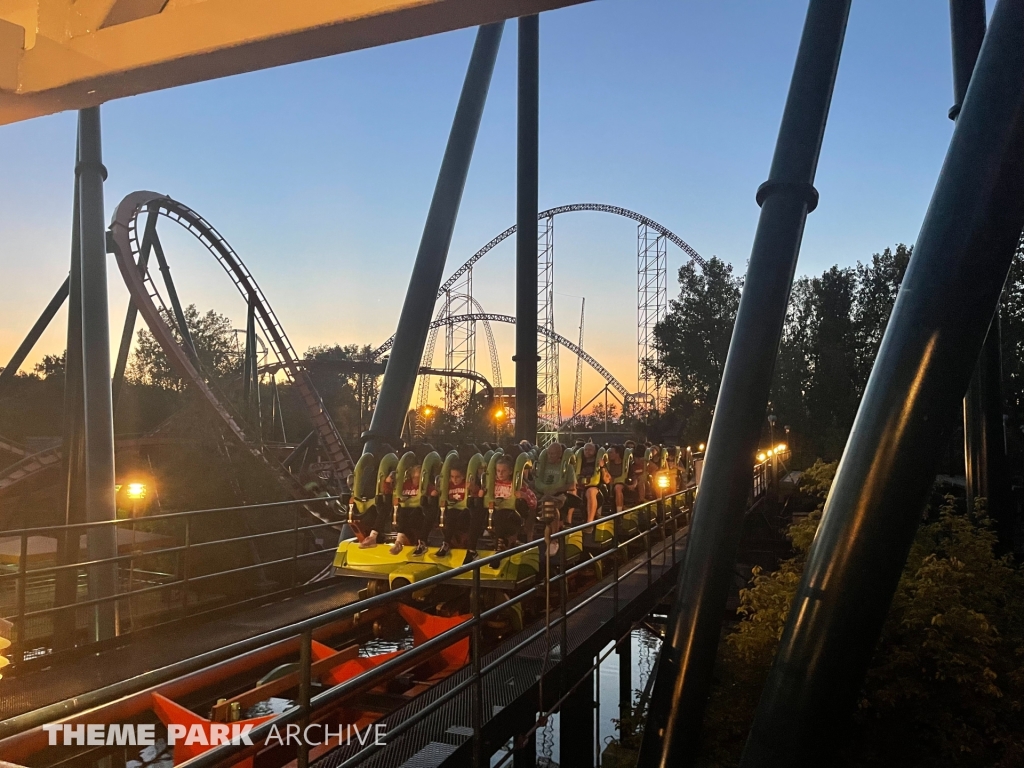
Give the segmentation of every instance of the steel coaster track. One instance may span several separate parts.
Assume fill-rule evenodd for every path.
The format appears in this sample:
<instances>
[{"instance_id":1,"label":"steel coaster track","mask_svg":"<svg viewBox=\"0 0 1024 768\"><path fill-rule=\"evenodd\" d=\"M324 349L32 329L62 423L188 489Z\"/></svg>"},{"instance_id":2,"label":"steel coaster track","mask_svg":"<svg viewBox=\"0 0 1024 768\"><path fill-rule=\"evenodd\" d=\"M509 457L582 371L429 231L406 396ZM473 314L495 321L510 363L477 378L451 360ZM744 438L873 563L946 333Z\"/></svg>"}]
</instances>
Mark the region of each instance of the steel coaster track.
<instances>
[{"instance_id":1,"label":"steel coaster track","mask_svg":"<svg viewBox=\"0 0 1024 768\"><path fill-rule=\"evenodd\" d=\"M690 259L705 270L707 263L702 256L679 236L661 224L640 213L618 206L596 203L579 203L560 206L541 211L538 215L538 222L564 213L579 212L592 212L607 213L624 217L645 225L663 236L682 250ZM486 314L478 302L473 301L478 313L457 318L444 318L445 306L440 309L437 317L430 327L430 333L425 349L424 364L430 364L436 341L437 329L448 323L459 321L484 320L488 341L495 386L501 386L497 363L496 350L487 320L498 318L496 322L516 322L511 316ZM513 225L493 238L453 273L438 291L437 298L441 298L484 256L499 244L516 233L517 227ZM625 397L629 392L607 370L579 347L556 333L558 343L574 352L579 351L579 357L600 373L610 385ZM390 349L394 340L393 335L375 351L375 359ZM425 405L426 387L421 383L418 406ZM545 333L545 329L538 327L538 333Z\"/></svg>"},{"instance_id":2,"label":"steel coaster track","mask_svg":"<svg viewBox=\"0 0 1024 768\"><path fill-rule=\"evenodd\" d=\"M140 249L139 217L144 211L153 210L183 227L205 246L227 273L246 302L253 301L257 321L289 379L295 386L330 460L340 474L349 470L354 466L346 447L269 303L245 265L219 232L200 215L180 202L155 192L139 191L125 197L115 211L110 229L115 246L114 254L123 278L135 303L151 331L177 371L195 385L228 428L253 454L266 461L257 441L250 439L229 407L215 393L173 334L166 320L170 314L149 272L141 276L136 265Z\"/></svg>"},{"instance_id":3,"label":"steel coaster track","mask_svg":"<svg viewBox=\"0 0 1024 768\"><path fill-rule=\"evenodd\" d=\"M625 208L606 204L590 203L579 203L560 206L543 211L538 214L538 221L564 213L577 212L596 212L613 214L634 220L661 234L678 247L703 269L708 265L701 255L672 231L650 218ZM449 289L478 261L492 249L516 232L516 226L513 225L498 235L480 249L455 272L451 276L440 288L437 295L439 299Z\"/></svg>"},{"instance_id":4,"label":"steel coaster track","mask_svg":"<svg viewBox=\"0 0 1024 768\"><path fill-rule=\"evenodd\" d=\"M450 322L447 315L450 302L446 302L438 311L434 322L430 327L421 362L421 367L430 367L432 363L439 328ZM497 347L490 324L486 319L482 321L485 333L492 373L493 387L500 391L503 387ZM429 373L421 373L421 379L417 399L417 410L426 405L429 394ZM476 310L476 314L483 316L486 312L481 305L474 297L466 295L459 295L455 298L462 298L470 301ZM379 358L384 345L374 353L375 359ZM393 337L388 341L393 342ZM389 344L386 349L391 349Z\"/></svg>"},{"instance_id":5,"label":"steel coaster track","mask_svg":"<svg viewBox=\"0 0 1024 768\"><path fill-rule=\"evenodd\" d=\"M538 332L551 338L567 349L581 358L604 378L610 387L624 397L630 395L629 391L603 366L594 358L577 345L558 333L539 326ZM477 321L484 322L498 322L516 325L516 318L513 316L489 313L475 313L441 318L434 321L429 326L430 330L434 330L448 323ZM374 358L378 359L392 347L394 340L393 336L373 352Z\"/></svg>"}]
</instances>

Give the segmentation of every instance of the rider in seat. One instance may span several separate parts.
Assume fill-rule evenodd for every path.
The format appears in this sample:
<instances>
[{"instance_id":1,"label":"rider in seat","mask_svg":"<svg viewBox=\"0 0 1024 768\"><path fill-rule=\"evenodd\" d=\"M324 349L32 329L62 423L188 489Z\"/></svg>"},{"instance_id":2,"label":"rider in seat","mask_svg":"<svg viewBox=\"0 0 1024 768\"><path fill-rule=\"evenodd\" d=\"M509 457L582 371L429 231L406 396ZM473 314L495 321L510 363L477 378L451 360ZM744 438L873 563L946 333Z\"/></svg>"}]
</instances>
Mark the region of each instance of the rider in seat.
<instances>
[{"instance_id":1,"label":"rider in seat","mask_svg":"<svg viewBox=\"0 0 1024 768\"><path fill-rule=\"evenodd\" d=\"M399 555L404 547L416 542L412 556L419 557L427 553L427 537L436 525L438 517L436 479L434 475L441 463L440 456L432 450L421 458L413 451L407 452L399 462L396 475L401 485L396 491L396 539L389 551L393 555Z\"/></svg>"},{"instance_id":2,"label":"rider in seat","mask_svg":"<svg viewBox=\"0 0 1024 768\"><path fill-rule=\"evenodd\" d=\"M497 540L495 551L501 551L518 544L519 535L523 528L524 519L532 522L535 518L536 509L535 496L532 511L529 501L531 494L526 492L530 489L521 482L516 483L514 459L510 456L501 454L494 457L493 506L492 529Z\"/></svg>"},{"instance_id":3,"label":"rider in seat","mask_svg":"<svg viewBox=\"0 0 1024 768\"><path fill-rule=\"evenodd\" d=\"M631 475L630 463L627 459L627 451L623 445L612 445L608 450L605 457L604 474L604 482L609 489L615 505L615 512L623 511L625 503L625 495L627 488L633 485L635 481Z\"/></svg>"},{"instance_id":4,"label":"rider in seat","mask_svg":"<svg viewBox=\"0 0 1024 768\"><path fill-rule=\"evenodd\" d=\"M586 522L592 522L596 519L600 505L601 466L604 451L591 441L579 447L576 457L576 470L578 487L581 487L586 508Z\"/></svg>"},{"instance_id":5,"label":"rider in seat","mask_svg":"<svg viewBox=\"0 0 1024 768\"><path fill-rule=\"evenodd\" d=\"M554 532L559 530L562 517L570 520L574 510L583 509L583 502L577 494L577 480L574 462L571 455L561 443L554 442L542 451L538 460L535 478L535 490L541 498L549 497L555 500L560 513L553 527ZM532 518L527 533L528 538L532 539ZM554 554L557 550L557 542L552 544L552 551L548 554Z\"/></svg>"},{"instance_id":6,"label":"rider in seat","mask_svg":"<svg viewBox=\"0 0 1024 768\"><path fill-rule=\"evenodd\" d=\"M364 496L361 490L365 484L372 481L375 460L372 454L364 454L357 464L354 482L353 507L358 516L353 515L353 521L361 538L359 544L362 549L371 548L377 545L379 536L389 533L393 507L393 493L395 472L398 462L398 458L389 445L384 445L385 454L376 468L376 481L372 498L368 495Z\"/></svg>"},{"instance_id":7,"label":"rider in seat","mask_svg":"<svg viewBox=\"0 0 1024 768\"><path fill-rule=\"evenodd\" d=\"M482 455L476 454L467 462L456 452L452 452L445 464L447 476L443 468L441 486L444 494L445 508L443 527L444 541L437 553L438 557L449 557L452 548L464 543L467 553L463 564L471 562L477 558L476 543L486 528L487 515L482 502L484 492L479 480L479 470L483 465Z\"/></svg>"}]
</instances>

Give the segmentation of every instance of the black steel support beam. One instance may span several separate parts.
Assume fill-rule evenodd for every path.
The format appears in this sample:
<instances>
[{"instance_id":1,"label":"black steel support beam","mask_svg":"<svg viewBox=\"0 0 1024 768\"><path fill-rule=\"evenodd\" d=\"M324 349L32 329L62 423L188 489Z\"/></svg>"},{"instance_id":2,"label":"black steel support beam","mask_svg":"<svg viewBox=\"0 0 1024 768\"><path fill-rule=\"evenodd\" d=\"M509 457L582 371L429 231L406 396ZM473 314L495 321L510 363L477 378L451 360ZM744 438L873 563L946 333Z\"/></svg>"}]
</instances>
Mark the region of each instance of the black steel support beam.
<instances>
[{"instance_id":1,"label":"black steel support beam","mask_svg":"<svg viewBox=\"0 0 1024 768\"><path fill-rule=\"evenodd\" d=\"M479 29L438 177L388 363L364 447L366 452L377 452L384 442L398 443L410 403L433 311L470 166L504 25L501 21Z\"/></svg>"},{"instance_id":2,"label":"black steel support beam","mask_svg":"<svg viewBox=\"0 0 1024 768\"><path fill-rule=\"evenodd\" d=\"M595 698L594 693L595 675L592 669L585 674L576 687L566 698L559 711L559 768L594 768L596 761L594 753L595 735Z\"/></svg>"},{"instance_id":3,"label":"black steel support beam","mask_svg":"<svg viewBox=\"0 0 1024 768\"><path fill-rule=\"evenodd\" d=\"M812 187L837 72L851 0L812 0L808 11L768 181L757 192L762 207L706 452L706 460L690 533L690 539L668 625L638 765L663 768L694 765L728 593L742 529L754 457L766 410L771 380L807 214L815 208L818 194Z\"/></svg>"},{"instance_id":4,"label":"black steel support beam","mask_svg":"<svg viewBox=\"0 0 1024 768\"><path fill-rule=\"evenodd\" d=\"M199 358L185 317L184 310L179 298L159 237L154 230L151 237L152 248L157 258L158 267L163 277L175 322L182 340L182 346L190 357L192 362L196 367L200 368Z\"/></svg>"},{"instance_id":5,"label":"black steel support beam","mask_svg":"<svg viewBox=\"0 0 1024 768\"><path fill-rule=\"evenodd\" d=\"M59 288L10 360L7 366L0 373L0 392L6 385L14 377L28 355L63 304L68 295L70 278L67 278Z\"/></svg>"},{"instance_id":6,"label":"black steel support beam","mask_svg":"<svg viewBox=\"0 0 1024 768\"><path fill-rule=\"evenodd\" d=\"M933 483L940 456L955 430L960 403L974 369L1024 224L1024 1L1000 0L995 9L950 145L837 474L760 703L741 766L748 768L833 764L842 729L854 705Z\"/></svg>"},{"instance_id":7,"label":"black steel support beam","mask_svg":"<svg viewBox=\"0 0 1024 768\"><path fill-rule=\"evenodd\" d=\"M106 172L102 164L100 114L99 107L92 107L79 112L79 136L80 158L77 169L80 210L82 351L83 368L86 518L88 522L116 520L114 449L107 280L103 188ZM110 525L90 530L87 535L88 555L91 560L117 557L116 530ZM91 599L113 596L117 589L117 564L90 567L89 588ZM93 640L105 640L116 634L116 607L113 601L95 606L93 629Z\"/></svg>"},{"instance_id":8,"label":"black steel support beam","mask_svg":"<svg viewBox=\"0 0 1024 768\"><path fill-rule=\"evenodd\" d=\"M968 507L973 508L975 498L985 498L994 519L1002 548L1011 551L1015 544L1017 509L1012 494L1003 430L1003 412L1000 320L996 309L979 360L963 403L964 453ZM986 22L985 0L950 0L951 31L955 102L948 114L955 120L961 109L985 34Z\"/></svg>"},{"instance_id":9,"label":"black steel support beam","mask_svg":"<svg viewBox=\"0 0 1024 768\"><path fill-rule=\"evenodd\" d=\"M538 279L539 137L539 17L535 15L519 18L518 80L517 201L516 254L516 353L515 357L516 419L515 438L535 442L537 438L538 314Z\"/></svg>"},{"instance_id":10,"label":"black steel support beam","mask_svg":"<svg viewBox=\"0 0 1024 768\"><path fill-rule=\"evenodd\" d=\"M71 260L68 280L69 300L65 365L65 384L63 408L62 475L65 493L65 524L85 523L84 451L83 420L84 416L82 358L80 212L77 177L74 185L71 245ZM54 615L54 643L57 650L67 649L75 644L77 628L76 610L67 610ZM75 569L61 570L55 576L55 605L61 606L75 603L77 596L78 573ZM79 532L75 531L57 537L57 565L68 565L77 561L79 552Z\"/></svg>"},{"instance_id":11,"label":"black steel support beam","mask_svg":"<svg viewBox=\"0 0 1024 768\"><path fill-rule=\"evenodd\" d=\"M955 120L961 109L983 41L986 29L986 9L985 0L950 0L950 10L954 96L955 103L949 110L949 118Z\"/></svg>"}]
</instances>

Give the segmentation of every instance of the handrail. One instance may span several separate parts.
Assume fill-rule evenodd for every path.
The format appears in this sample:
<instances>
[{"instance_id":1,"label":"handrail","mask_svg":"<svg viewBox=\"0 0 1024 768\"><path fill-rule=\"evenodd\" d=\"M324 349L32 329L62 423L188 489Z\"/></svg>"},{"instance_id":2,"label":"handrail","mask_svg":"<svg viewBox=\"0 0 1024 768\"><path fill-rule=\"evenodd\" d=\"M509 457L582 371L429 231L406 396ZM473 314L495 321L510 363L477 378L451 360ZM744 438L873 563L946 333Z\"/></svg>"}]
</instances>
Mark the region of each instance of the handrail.
<instances>
[{"instance_id":1,"label":"handrail","mask_svg":"<svg viewBox=\"0 0 1024 768\"><path fill-rule=\"evenodd\" d=\"M504 559L536 548L544 540L536 540L510 548L380 595L372 596L260 634L164 667L146 672L102 688L0 721L0 740L27 730L60 720L116 699L200 670L222 661L277 642L312 633L316 629L351 617L362 612L403 600L422 590L444 583L499 562ZM693 492L691 487L669 496L552 533L551 540L560 540L646 508L654 508L667 501L684 497ZM183 764L193 768L212 765L211 756L226 757L242 747L235 745L223 745ZM482 619L477 615L453 629L469 631ZM266 723L285 724L292 721L291 709ZM663 528L664 524L651 526L645 534L649 535ZM325 701L322 697L335 689L329 689L318 695L315 701ZM505 602L513 604L521 599L517 596ZM408 650L394 660L407 657ZM226 747L232 749L230 753L221 751ZM432 639L430 648L437 648Z\"/></svg>"},{"instance_id":2,"label":"handrail","mask_svg":"<svg viewBox=\"0 0 1024 768\"><path fill-rule=\"evenodd\" d=\"M100 528L104 526L136 524L170 520L207 514L240 511L246 512L281 507L287 507L299 505L304 507L319 502L345 501L340 495L297 500L289 500L256 504L163 513L134 518L121 518L117 519L6 530L0 531L0 539L27 536L40 535L42 531L63 531ZM318 524L327 527L342 525L342 521Z\"/></svg>"},{"instance_id":3,"label":"handrail","mask_svg":"<svg viewBox=\"0 0 1024 768\"><path fill-rule=\"evenodd\" d=\"M299 524L311 501L338 502L342 497L322 497L314 500L288 500L261 504L201 509L58 526L41 526L0 532L0 538L20 538L21 544L17 569L0 574L0 584L16 581L14 613L5 615L16 627L16 642L11 652L14 659L23 661L26 653L37 647L29 636L28 622L58 616L102 604L127 602L132 625L130 630L119 633L122 638L141 627L150 628L189 618L190 586L248 571L291 567L290 586L264 591L261 598L307 589L298 578L298 564L312 557L333 555L335 545L301 552L300 543L310 531L339 527L343 521L320 522L320 517L313 524ZM28 567L29 540L34 537L69 538L76 544L83 531L104 526L124 526L133 535L130 552L109 557ZM99 565L114 565L128 574L128 588L110 595L58 604L54 591L49 607L28 606L26 591L28 581L69 572L76 574ZM212 547L237 545L284 537L292 538L292 555L243 566L193 574L192 550L208 550ZM245 514L245 520L274 509L284 511L291 522L283 522L273 530L197 541L194 535L200 516L236 512ZM156 585L132 586L137 564L154 558L172 558L173 578ZM136 614L132 611L133 601L156 592L173 593L174 589L182 592L176 605L165 605ZM163 537L166 545L136 547L134 533L153 534ZM56 635L43 635L34 639L44 647L56 645ZM177 530L158 530L170 523L179 523ZM100 645L110 645L116 638ZM210 604L204 610L215 610ZM76 651L87 646L75 646Z\"/></svg>"},{"instance_id":4,"label":"handrail","mask_svg":"<svg viewBox=\"0 0 1024 768\"><path fill-rule=\"evenodd\" d=\"M400 660L420 655L441 646L440 639L457 634L460 639L482 623L484 617L477 614L420 646L405 652L374 669L322 692L305 704L300 703L250 731L250 739L257 744L274 729L311 716L319 707L327 705L401 667ZM370 600L403 597L449 579L543 544L544 540L540 539L481 559L447 572L378 596ZM231 764L244 754L255 754L259 748L225 743L181 764L178 768L218 768ZM694 488L688 488L674 494L549 534L551 540L561 539L623 517L646 507L661 507L666 500L687 496ZM474 660L474 675L459 686L460 690L472 684L479 684L480 679L516 651L544 634L542 630L537 631L482 669ZM600 596L614 587L621 579L647 564L649 568L653 560L649 537L657 530L663 530L668 522L667 517L665 522L652 524L648 529L632 539L645 538L648 544L646 560L599 591ZM441 704L436 701L404 721L391 735L395 736L421 721ZM380 745L370 744L342 763L347 768L369 758L380 749ZM564 601L560 613L548 626L564 625L579 606L570 611ZM519 602L520 597L513 597L496 606L489 613ZM566 580L570 569L551 578L551 583ZM674 526L671 544L674 549L678 526ZM615 550L625 547L626 543L614 543ZM303 631L303 637L309 637L310 625ZM474 579L474 586L479 588L479 579ZM450 690L443 699L454 695ZM564 557L565 547L561 546L560 551ZM585 565L592 566L594 561L587 561ZM668 546L667 540L661 550Z\"/></svg>"}]
</instances>

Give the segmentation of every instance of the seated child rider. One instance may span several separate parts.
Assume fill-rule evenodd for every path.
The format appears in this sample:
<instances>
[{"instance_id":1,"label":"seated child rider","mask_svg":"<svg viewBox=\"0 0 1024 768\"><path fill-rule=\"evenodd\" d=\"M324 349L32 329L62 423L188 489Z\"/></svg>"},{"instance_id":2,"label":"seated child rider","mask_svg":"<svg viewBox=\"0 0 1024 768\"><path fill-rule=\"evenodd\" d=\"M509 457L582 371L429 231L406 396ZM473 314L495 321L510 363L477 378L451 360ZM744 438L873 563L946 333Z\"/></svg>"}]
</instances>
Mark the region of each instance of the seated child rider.
<instances>
[{"instance_id":1,"label":"seated child rider","mask_svg":"<svg viewBox=\"0 0 1024 768\"><path fill-rule=\"evenodd\" d=\"M395 542L389 551L394 555L400 554L405 546L417 542L412 556L424 556L427 551L427 536L436 523L436 514L433 497L429 494L422 499L420 507L400 507L397 516L397 534ZM407 500L417 495L420 489L421 469L420 465L415 465L409 471L402 485L400 492L403 499ZM431 494L436 494L436 490L431 489Z\"/></svg>"},{"instance_id":2,"label":"seated child rider","mask_svg":"<svg viewBox=\"0 0 1024 768\"><path fill-rule=\"evenodd\" d=\"M440 557L448 557L451 549L464 543L467 553L463 565L477 558L476 543L486 527L487 515L482 503L483 490L470 482L466 475L467 463L461 459L450 468L447 496L447 506L444 524L444 541L436 554Z\"/></svg>"},{"instance_id":3,"label":"seated child rider","mask_svg":"<svg viewBox=\"0 0 1024 768\"><path fill-rule=\"evenodd\" d=\"M496 460L494 491L495 500L515 498L514 508L496 508L494 512L493 526L497 542L496 551L501 551L518 543L518 537L526 517L530 524L529 532L536 514L536 497L530 489L524 485L517 492L514 488L514 464L512 458L504 455Z\"/></svg>"}]
</instances>

